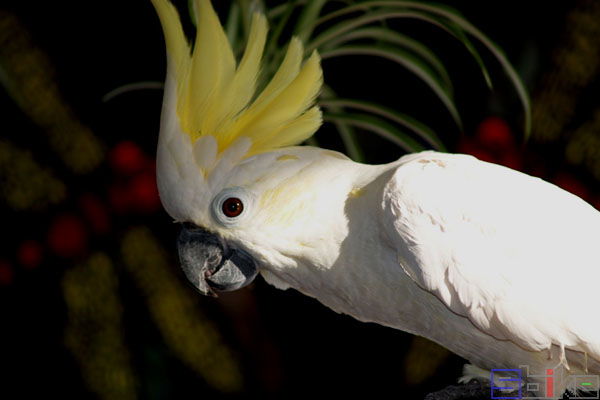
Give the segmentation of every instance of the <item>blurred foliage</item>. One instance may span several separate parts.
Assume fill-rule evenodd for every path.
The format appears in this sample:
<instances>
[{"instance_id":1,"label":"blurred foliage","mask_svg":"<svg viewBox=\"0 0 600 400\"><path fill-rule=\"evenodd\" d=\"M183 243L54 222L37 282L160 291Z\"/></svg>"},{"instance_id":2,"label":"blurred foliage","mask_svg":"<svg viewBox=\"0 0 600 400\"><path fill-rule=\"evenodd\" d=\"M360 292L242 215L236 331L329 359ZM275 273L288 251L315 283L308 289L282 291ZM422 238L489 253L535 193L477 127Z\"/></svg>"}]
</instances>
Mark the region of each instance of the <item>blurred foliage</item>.
<instances>
[{"instance_id":1,"label":"blurred foliage","mask_svg":"<svg viewBox=\"0 0 600 400\"><path fill-rule=\"evenodd\" d=\"M114 399L131 400L136 399L136 381L132 367L130 357L123 335L123 305L118 293L118 278L110 258L104 253L95 253L84 263L66 271L62 283L64 297L68 312L68 320L65 329L65 338L66 344L81 365L81 373L91 389L102 399Z\"/></svg>"},{"instance_id":2,"label":"blurred foliage","mask_svg":"<svg viewBox=\"0 0 600 400\"><path fill-rule=\"evenodd\" d=\"M0 10L0 58L2 62L0 69L0 81L14 100L35 124L39 125L48 136L49 143L68 167L74 172L80 174L90 172L102 162L102 148L100 142L89 129L78 120L73 111L63 100L58 87L54 79L52 66L43 52L33 44L27 31L14 15Z\"/></svg>"},{"instance_id":3,"label":"blurred foliage","mask_svg":"<svg viewBox=\"0 0 600 400\"><path fill-rule=\"evenodd\" d=\"M104 145L89 128L78 119L61 94L51 62L41 49L36 46L25 27L14 14L0 10L0 79L10 97L23 113L46 137L47 148L31 148L42 160L37 163L31 150L23 150L10 140L0 140L0 177L3 197L8 205L18 211L49 211L51 216L47 226L35 227L47 231L44 245L37 239L27 239L19 245L17 257L19 264L28 269L38 268L43 263L46 249L57 264L66 267L61 283L67 321L64 330L64 341L79 366L82 378L91 392L103 399L136 399L140 392L139 376L135 370L123 320L123 299L120 295L118 264L111 252L99 251L116 232L110 228L120 224L117 215L154 215L160 207L155 179L154 159L146 154L135 142L119 141L105 158ZM219 392L228 393L242 390L243 382L238 361L224 342L218 329L203 313L182 283L168 266L173 260L167 259L157 239L144 228L126 230L121 245L125 269L135 280L166 343L178 357ZM110 175L111 168L116 175L108 187L97 187L94 193L89 192L88 180L99 174ZM13 264L0 260L0 284L10 285L15 277ZM36 131L30 128L21 135L11 135L18 142L34 138ZM66 166L67 170L55 165L55 160Z\"/></svg>"},{"instance_id":4,"label":"blurred foliage","mask_svg":"<svg viewBox=\"0 0 600 400\"><path fill-rule=\"evenodd\" d=\"M593 108L582 116L580 111L586 108L585 99L589 96L597 97L597 82L600 78L600 49L596 40L600 35L600 2L592 0L580 0L567 16L567 28L563 33L558 47L553 51L551 66L541 79L540 90L536 93L533 110L534 126L534 136L539 142L564 142L563 151L568 162L576 166L580 166L588 170L595 178L600 180L600 106L596 103Z\"/></svg>"},{"instance_id":5,"label":"blurred foliage","mask_svg":"<svg viewBox=\"0 0 600 400\"><path fill-rule=\"evenodd\" d=\"M600 105L597 101L597 88L600 81L600 48L596 42L600 32L600 3L593 0L581 0L576 2L566 16L565 30L561 34L557 45L552 52L550 59L550 66L541 77L539 88L534 96L533 119L533 135L537 142L551 146L558 144L561 157L573 167L583 169L596 180L600 180ZM598 191L597 183L589 190L575 178L559 172L555 181L564 188L571 191L600 208L600 195Z\"/></svg>"},{"instance_id":6,"label":"blurred foliage","mask_svg":"<svg viewBox=\"0 0 600 400\"><path fill-rule=\"evenodd\" d=\"M36 163L29 151L20 149L8 141L1 140L0 145L0 172L1 194L7 204L15 210L43 209L49 205L58 203L65 199L66 192L65 185L59 180L49 168L43 167Z\"/></svg>"},{"instance_id":7,"label":"blurred foliage","mask_svg":"<svg viewBox=\"0 0 600 400\"><path fill-rule=\"evenodd\" d=\"M559 44L552 54L552 65L542 78L541 88L536 95L533 108L534 132L536 139L543 141L555 141L567 134L577 110L577 103L598 73L600 65L600 50L597 44L597 39L600 34L600 3L593 0L578 1L567 17L567 29L563 34Z\"/></svg>"},{"instance_id":8,"label":"blurred foliage","mask_svg":"<svg viewBox=\"0 0 600 400\"><path fill-rule=\"evenodd\" d=\"M600 182L600 108L595 110L591 119L585 122L575 129L570 136L566 149L566 157L572 164L586 167L594 176Z\"/></svg>"}]
</instances>

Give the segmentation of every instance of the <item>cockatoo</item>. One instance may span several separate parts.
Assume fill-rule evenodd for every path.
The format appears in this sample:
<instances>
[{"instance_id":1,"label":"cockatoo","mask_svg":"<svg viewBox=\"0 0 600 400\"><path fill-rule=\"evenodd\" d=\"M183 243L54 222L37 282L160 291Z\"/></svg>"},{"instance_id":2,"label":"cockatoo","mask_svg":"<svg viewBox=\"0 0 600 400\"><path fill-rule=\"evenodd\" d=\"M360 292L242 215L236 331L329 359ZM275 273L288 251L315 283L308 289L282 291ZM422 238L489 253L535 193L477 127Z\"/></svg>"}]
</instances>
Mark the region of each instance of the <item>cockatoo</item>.
<instances>
[{"instance_id":1,"label":"cockatoo","mask_svg":"<svg viewBox=\"0 0 600 400\"><path fill-rule=\"evenodd\" d=\"M265 16L254 13L244 54L238 62L209 0L195 0L197 28L193 49L184 35L177 10L168 0L152 0L163 27L167 52L167 70L157 154L157 179L161 201L171 218L183 225L178 241L179 260L187 277L203 295L247 286L260 273L267 282L280 289L293 288L319 301L334 311L429 338L470 361L467 376L494 369L516 369L527 365L530 376L524 379L544 385L548 380L530 375L553 371L553 397L559 397L569 384L569 374L600 374L600 321L595 312L600 303L600 213L583 200L543 180L466 155L429 151L407 155L387 165L357 164L339 152L297 145L310 137L322 124L321 113L315 102L323 81L318 53L314 52L304 61L302 42L292 37L280 67L265 87L257 94L256 83L268 29Z\"/></svg>"}]
</instances>

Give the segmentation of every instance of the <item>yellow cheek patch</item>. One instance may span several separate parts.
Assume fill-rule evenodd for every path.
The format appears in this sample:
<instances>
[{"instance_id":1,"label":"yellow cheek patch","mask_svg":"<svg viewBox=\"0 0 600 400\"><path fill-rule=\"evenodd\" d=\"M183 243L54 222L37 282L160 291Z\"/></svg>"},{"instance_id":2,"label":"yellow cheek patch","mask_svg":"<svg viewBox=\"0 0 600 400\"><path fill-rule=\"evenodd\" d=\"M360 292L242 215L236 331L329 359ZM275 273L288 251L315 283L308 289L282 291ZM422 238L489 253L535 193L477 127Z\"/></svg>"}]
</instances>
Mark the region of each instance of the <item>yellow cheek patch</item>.
<instances>
[{"instance_id":1,"label":"yellow cheek patch","mask_svg":"<svg viewBox=\"0 0 600 400\"><path fill-rule=\"evenodd\" d=\"M353 198L357 198L360 197L365 194L366 190L363 188L357 188L355 187L350 191L349 196Z\"/></svg>"},{"instance_id":2,"label":"yellow cheek patch","mask_svg":"<svg viewBox=\"0 0 600 400\"><path fill-rule=\"evenodd\" d=\"M283 155L281 156L280 156L275 160L280 161L293 160L297 160L300 158L294 155Z\"/></svg>"},{"instance_id":3,"label":"yellow cheek patch","mask_svg":"<svg viewBox=\"0 0 600 400\"><path fill-rule=\"evenodd\" d=\"M270 225L289 226L299 219L303 219L310 214L314 200L309 190L306 190L306 185L283 184L264 192L259 201L259 208L267 217L267 221Z\"/></svg>"}]
</instances>

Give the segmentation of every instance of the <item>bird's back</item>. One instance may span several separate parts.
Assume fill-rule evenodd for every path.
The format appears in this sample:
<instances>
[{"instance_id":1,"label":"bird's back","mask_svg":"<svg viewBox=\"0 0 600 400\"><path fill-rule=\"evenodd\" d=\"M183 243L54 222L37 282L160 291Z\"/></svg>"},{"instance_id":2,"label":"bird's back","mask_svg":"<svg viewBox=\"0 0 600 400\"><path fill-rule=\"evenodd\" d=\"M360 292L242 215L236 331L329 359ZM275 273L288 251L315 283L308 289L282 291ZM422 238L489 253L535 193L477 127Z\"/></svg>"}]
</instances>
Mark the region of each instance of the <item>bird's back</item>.
<instances>
[{"instance_id":1,"label":"bird's back","mask_svg":"<svg viewBox=\"0 0 600 400\"><path fill-rule=\"evenodd\" d=\"M547 182L501 166L480 161L470 156L424 152L400 160L393 177L384 189L384 223L389 239L397 245L399 265L422 288L432 293L454 312L469 319L481 331L499 340L508 340L529 351L540 351L555 348L579 352L600 362L600 321L594 317L595 308L600 304L600 292L596 289L600 276L600 213L581 199ZM582 357L573 357L575 363L581 363Z\"/></svg>"}]
</instances>

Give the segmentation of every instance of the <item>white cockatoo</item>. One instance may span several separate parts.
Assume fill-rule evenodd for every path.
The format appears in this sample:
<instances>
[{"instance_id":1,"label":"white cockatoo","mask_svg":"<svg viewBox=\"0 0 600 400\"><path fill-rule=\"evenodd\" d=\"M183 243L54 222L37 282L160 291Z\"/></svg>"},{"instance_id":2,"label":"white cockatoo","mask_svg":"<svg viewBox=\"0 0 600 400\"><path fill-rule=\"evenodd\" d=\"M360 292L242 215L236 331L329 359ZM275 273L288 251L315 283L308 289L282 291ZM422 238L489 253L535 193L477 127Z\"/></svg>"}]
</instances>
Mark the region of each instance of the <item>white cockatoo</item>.
<instances>
[{"instance_id":1,"label":"white cockatoo","mask_svg":"<svg viewBox=\"0 0 600 400\"><path fill-rule=\"evenodd\" d=\"M600 320L595 312L600 304L600 213L583 200L543 180L466 155L428 151L409 155L387 165L361 165L334 151L297 145L311 136L321 125L321 112L314 102L323 82L318 53L303 60L303 44L294 37L275 75L259 94L255 90L268 28L264 15L254 14L244 54L237 62L217 15L208 0L195 0L197 28L194 50L184 35L176 8L167 0L152 0L162 23L167 49L167 72L157 157L157 177L161 200L170 217L184 225L177 243L182 267L190 281L203 294L237 289L251 282L259 272L267 282L280 289L294 288L338 312L429 338L470 361L467 376L494 369L516 369L527 365L530 376L524 379L546 385L548 381L531 375L553 372L554 397L558 397L569 384L569 374L600 374Z\"/></svg>"}]
</instances>

